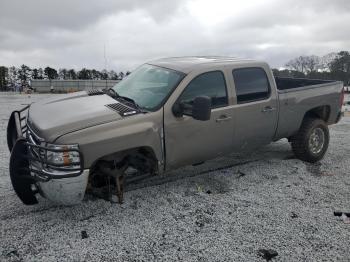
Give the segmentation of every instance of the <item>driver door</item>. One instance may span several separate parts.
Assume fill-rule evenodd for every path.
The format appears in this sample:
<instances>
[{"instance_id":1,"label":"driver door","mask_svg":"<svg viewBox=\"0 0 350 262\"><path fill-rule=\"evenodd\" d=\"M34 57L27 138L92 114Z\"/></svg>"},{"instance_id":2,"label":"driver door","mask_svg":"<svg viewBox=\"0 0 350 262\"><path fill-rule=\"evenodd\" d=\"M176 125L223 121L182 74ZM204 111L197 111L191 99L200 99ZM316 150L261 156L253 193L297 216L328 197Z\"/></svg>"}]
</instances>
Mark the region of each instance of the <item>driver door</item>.
<instances>
[{"instance_id":1,"label":"driver door","mask_svg":"<svg viewBox=\"0 0 350 262\"><path fill-rule=\"evenodd\" d=\"M178 94L176 100L168 104L165 109L164 125L166 160L166 168L167 170L190 164L194 164L223 155L231 151L234 134L232 109L229 105L229 98L226 79L223 71L219 70L216 71L204 72L192 77L180 94ZM172 112L172 108L174 104L179 102L191 104L196 96L210 96L212 103L211 118L207 121L202 121L196 120L189 116L175 117Z\"/></svg>"}]
</instances>

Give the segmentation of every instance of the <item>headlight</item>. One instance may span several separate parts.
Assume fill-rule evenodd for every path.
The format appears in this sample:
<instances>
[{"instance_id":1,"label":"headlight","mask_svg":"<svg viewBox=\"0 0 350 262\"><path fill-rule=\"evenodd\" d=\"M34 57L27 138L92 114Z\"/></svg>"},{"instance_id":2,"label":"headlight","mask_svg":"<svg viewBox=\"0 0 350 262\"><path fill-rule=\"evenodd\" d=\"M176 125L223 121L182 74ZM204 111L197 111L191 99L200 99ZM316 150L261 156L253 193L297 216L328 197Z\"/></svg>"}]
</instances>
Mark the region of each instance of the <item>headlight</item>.
<instances>
[{"instance_id":1,"label":"headlight","mask_svg":"<svg viewBox=\"0 0 350 262\"><path fill-rule=\"evenodd\" d=\"M47 147L49 148L47 151L47 162L55 164L65 166L79 165L80 160L80 156L78 151L73 151L79 149L78 145L58 145L48 144ZM53 151L49 150L50 149L54 150ZM60 151L55 151L55 150L59 150Z\"/></svg>"}]
</instances>

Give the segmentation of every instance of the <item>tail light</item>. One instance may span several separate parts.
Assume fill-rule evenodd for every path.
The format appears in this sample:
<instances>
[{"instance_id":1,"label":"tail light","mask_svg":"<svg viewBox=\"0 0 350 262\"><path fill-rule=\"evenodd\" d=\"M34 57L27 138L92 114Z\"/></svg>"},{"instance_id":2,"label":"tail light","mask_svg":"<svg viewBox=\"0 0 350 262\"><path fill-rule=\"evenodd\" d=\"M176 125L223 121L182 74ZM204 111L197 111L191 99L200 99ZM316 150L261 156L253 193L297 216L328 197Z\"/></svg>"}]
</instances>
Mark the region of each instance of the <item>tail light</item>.
<instances>
[{"instance_id":1,"label":"tail light","mask_svg":"<svg viewBox=\"0 0 350 262\"><path fill-rule=\"evenodd\" d=\"M340 106L342 107L344 104L345 94L345 90L343 86L341 93L340 100Z\"/></svg>"}]
</instances>

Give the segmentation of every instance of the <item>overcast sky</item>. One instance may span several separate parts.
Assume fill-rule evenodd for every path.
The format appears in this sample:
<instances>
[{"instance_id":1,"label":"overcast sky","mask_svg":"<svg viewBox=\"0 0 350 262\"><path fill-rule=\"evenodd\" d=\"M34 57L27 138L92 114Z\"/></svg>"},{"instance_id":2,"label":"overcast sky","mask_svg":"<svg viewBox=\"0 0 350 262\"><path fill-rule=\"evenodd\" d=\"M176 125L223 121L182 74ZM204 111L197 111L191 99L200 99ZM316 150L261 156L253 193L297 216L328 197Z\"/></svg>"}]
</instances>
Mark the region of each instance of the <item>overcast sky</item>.
<instances>
[{"instance_id":1,"label":"overcast sky","mask_svg":"<svg viewBox=\"0 0 350 262\"><path fill-rule=\"evenodd\" d=\"M44 67L48 65L57 68L63 67L79 69L83 67L101 69L105 68L104 47L106 51L107 69L116 71L131 70L145 61L162 57L192 55L224 55L265 60L275 67L282 66L291 58L301 55L321 55L342 50L350 50L350 0L344 0L208 0L105 0L101 1L73 0L31 0L0 0L0 65L8 66L26 64L32 67Z\"/></svg>"}]
</instances>

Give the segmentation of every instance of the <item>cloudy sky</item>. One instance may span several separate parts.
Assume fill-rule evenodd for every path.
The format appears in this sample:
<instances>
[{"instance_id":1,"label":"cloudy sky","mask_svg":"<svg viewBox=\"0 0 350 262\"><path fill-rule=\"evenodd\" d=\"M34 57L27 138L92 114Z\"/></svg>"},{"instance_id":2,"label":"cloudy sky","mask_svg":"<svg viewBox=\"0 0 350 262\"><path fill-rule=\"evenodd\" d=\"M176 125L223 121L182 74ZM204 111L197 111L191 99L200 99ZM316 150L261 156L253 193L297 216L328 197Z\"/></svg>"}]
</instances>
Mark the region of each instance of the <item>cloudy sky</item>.
<instances>
[{"instance_id":1,"label":"cloudy sky","mask_svg":"<svg viewBox=\"0 0 350 262\"><path fill-rule=\"evenodd\" d=\"M44 67L48 65L57 68L63 67L79 69L83 67L101 69L105 67L104 52L107 59L107 70L131 70L139 64L151 59L162 57L192 55L224 55L267 60L274 67L282 66L291 58L300 55L321 55L342 50L350 50L350 0L226 0L109 0L98 1L78 0L31 0L0 0L0 65L15 65L26 64L33 67Z\"/></svg>"}]
</instances>

